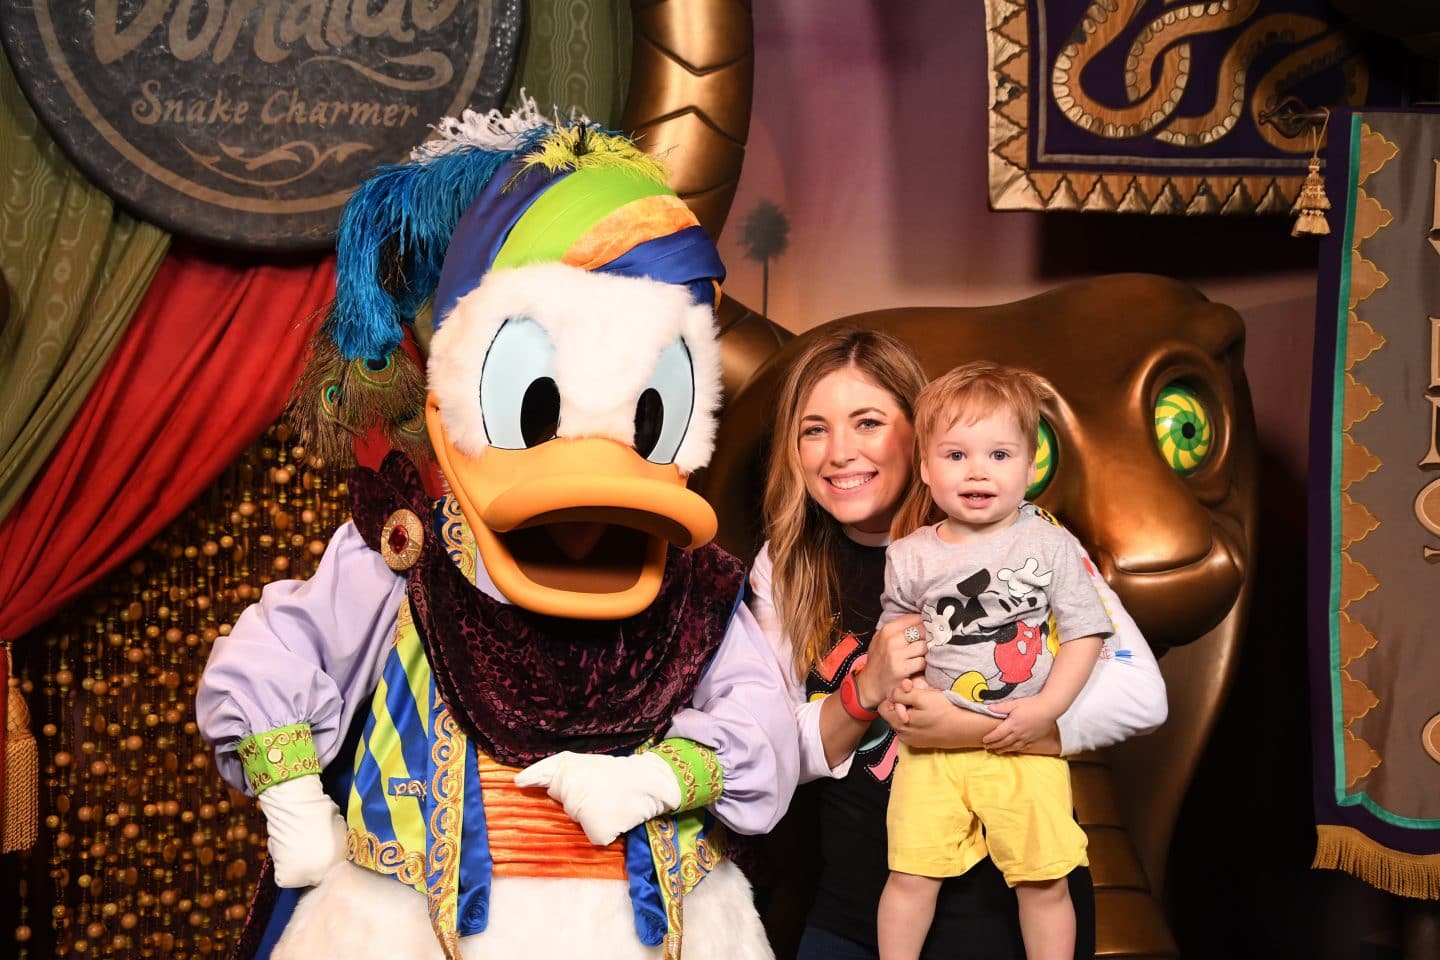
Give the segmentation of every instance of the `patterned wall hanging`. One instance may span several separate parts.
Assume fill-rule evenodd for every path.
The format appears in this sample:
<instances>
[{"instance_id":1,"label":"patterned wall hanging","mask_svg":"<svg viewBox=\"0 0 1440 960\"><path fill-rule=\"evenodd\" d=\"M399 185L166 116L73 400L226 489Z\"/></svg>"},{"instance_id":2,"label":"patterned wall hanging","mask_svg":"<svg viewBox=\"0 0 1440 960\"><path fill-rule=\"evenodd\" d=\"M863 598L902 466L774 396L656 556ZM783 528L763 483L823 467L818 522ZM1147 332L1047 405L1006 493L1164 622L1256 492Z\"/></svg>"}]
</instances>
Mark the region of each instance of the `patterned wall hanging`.
<instances>
[{"instance_id":1,"label":"patterned wall hanging","mask_svg":"<svg viewBox=\"0 0 1440 960\"><path fill-rule=\"evenodd\" d=\"M1310 450L1309 618L1318 849L1314 866L1345 870L1382 889L1405 896L1440 899L1440 653L1434 634L1440 615L1440 201L1440 113L1365 111L1337 113L1330 122L1331 154L1325 189L1335 204L1321 254Z\"/></svg>"},{"instance_id":2,"label":"patterned wall hanging","mask_svg":"<svg viewBox=\"0 0 1440 960\"><path fill-rule=\"evenodd\" d=\"M1070 210L1164 214L1289 213L1302 185L1313 145L1313 128L1285 121L1288 115L1347 104L1399 105L1400 86L1381 65L1403 63L1399 55L1377 56L1373 43L1339 27L1342 18L1323 0L1209 0L1203 3L1156 0L986 0L990 92L989 199L996 210Z\"/></svg>"}]
</instances>

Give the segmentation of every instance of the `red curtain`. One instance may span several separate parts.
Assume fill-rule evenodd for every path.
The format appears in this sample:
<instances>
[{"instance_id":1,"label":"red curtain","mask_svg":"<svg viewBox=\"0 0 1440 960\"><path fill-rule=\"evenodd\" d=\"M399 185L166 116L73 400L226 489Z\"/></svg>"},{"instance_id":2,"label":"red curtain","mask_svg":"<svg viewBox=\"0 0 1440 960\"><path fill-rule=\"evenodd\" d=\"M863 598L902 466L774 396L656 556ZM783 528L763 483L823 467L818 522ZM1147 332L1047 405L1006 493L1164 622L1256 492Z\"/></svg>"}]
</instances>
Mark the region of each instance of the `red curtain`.
<instances>
[{"instance_id":1,"label":"red curtain","mask_svg":"<svg viewBox=\"0 0 1440 960\"><path fill-rule=\"evenodd\" d=\"M297 378L321 310L333 292L333 259L287 266L226 263L192 250L173 250L159 270L110 361L46 467L0 526L0 638L16 639L42 623L162 530L278 417Z\"/></svg>"}]
</instances>

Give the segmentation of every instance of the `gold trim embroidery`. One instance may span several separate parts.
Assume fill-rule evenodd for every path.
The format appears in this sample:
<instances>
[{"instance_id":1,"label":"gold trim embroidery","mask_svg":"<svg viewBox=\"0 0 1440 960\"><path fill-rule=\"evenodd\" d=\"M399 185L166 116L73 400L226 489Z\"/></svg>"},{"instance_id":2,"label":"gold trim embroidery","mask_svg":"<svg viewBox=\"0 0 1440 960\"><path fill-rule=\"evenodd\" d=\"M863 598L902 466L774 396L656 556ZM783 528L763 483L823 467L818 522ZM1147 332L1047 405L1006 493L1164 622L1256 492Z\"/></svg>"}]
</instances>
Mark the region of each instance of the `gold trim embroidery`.
<instances>
[{"instance_id":1,"label":"gold trim embroidery","mask_svg":"<svg viewBox=\"0 0 1440 960\"><path fill-rule=\"evenodd\" d=\"M322 769L315 751L312 732L308 724L300 724L255 734L241 741L237 746L236 752L252 789L257 795L269 787L303 776L322 773Z\"/></svg>"},{"instance_id":2,"label":"gold trim embroidery","mask_svg":"<svg viewBox=\"0 0 1440 960\"><path fill-rule=\"evenodd\" d=\"M375 835L352 828L347 833L346 858L357 866L391 876L423 893L425 889L425 858L421 852L407 852L398 841L381 842Z\"/></svg>"},{"instance_id":3,"label":"gold trim embroidery","mask_svg":"<svg viewBox=\"0 0 1440 960\"><path fill-rule=\"evenodd\" d=\"M668 761L668 766L680 775L680 783L683 793L680 810L690 810L698 805L699 787L692 764L672 745L662 741L654 746L653 751Z\"/></svg>"},{"instance_id":4,"label":"gold trim embroidery","mask_svg":"<svg viewBox=\"0 0 1440 960\"><path fill-rule=\"evenodd\" d=\"M441 502L440 512L441 516L440 533L442 543L450 559L458 566L469 582L475 582L477 545L473 534L464 520L463 514L455 497L451 495L444 498Z\"/></svg>"},{"instance_id":5,"label":"gold trim embroidery","mask_svg":"<svg viewBox=\"0 0 1440 960\"><path fill-rule=\"evenodd\" d=\"M662 942L664 960L680 960L683 935L683 900L724 858L724 827L716 821L708 830L706 836L696 838L694 852L681 852L679 821L675 816L663 816L646 822L645 826L667 920L667 931Z\"/></svg>"},{"instance_id":6,"label":"gold trim embroidery","mask_svg":"<svg viewBox=\"0 0 1440 960\"><path fill-rule=\"evenodd\" d=\"M442 707L435 721L435 741L432 747L432 759L435 769L431 784L431 792L435 805L429 825L432 840L427 865L429 907L432 926L447 960L460 960L459 941L457 926L459 859L459 837L462 826L462 810L464 798L463 764L466 755L467 739L447 708Z\"/></svg>"},{"instance_id":7,"label":"gold trim embroidery","mask_svg":"<svg viewBox=\"0 0 1440 960\"><path fill-rule=\"evenodd\" d=\"M661 891L666 914L667 929L662 942L663 960L680 960L683 928L683 903L684 883L677 868L679 861L677 827L675 817L660 817L646 821L646 830L655 864L657 885Z\"/></svg>"},{"instance_id":8,"label":"gold trim embroidery","mask_svg":"<svg viewBox=\"0 0 1440 960\"><path fill-rule=\"evenodd\" d=\"M723 795L723 772L715 752L698 744L688 747L681 747L669 741L661 741L649 749L666 760L672 770L678 775L683 794L680 810L685 811L708 805ZM702 773L701 777L696 776L697 762Z\"/></svg>"},{"instance_id":9,"label":"gold trim embroidery","mask_svg":"<svg viewBox=\"0 0 1440 960\"><path fill-rule=\"evenodd\" d=\"M651 751L666 763L681 784L680 812L710 805L724 795L724 772L715 751L683 738L672 738L672 740L663 740L651 747L640 746L639 753Z\"/></svg>"},{"instance_id":10,"label":"gold trim embroidery","mask_svg":"<svg viewBox=\"0 0 1440 960\"><path fill-rule=\"evenodd\" d=\"M392 634L391 643L392 647L398 646L401 635L404 631L414 629L413 613L407 596L398 609L396 627Z\"/></svg>"},{"instance_id":11,"label":"gold trim embroidery","mask_svg":"<svg viewBox=\"0 0 1440 960\"><path fill-rule=\"evenodd\" d=\"M724 857L724 826L717 822L709 831L708 837L697 838L695 852L682 855L681 864L681 875L685 893L689 894L701 880L713 870Z\"/></svg>"}]
</instances>

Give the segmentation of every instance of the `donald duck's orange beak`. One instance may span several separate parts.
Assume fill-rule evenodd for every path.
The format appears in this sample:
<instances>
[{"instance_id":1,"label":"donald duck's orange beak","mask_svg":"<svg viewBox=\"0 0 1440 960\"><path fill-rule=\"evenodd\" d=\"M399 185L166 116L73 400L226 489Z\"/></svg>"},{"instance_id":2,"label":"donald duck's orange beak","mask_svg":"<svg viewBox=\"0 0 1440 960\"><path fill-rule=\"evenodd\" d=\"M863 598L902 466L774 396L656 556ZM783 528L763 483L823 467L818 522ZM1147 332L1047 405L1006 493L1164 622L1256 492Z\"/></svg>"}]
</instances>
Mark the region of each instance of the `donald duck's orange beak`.
<instances>
[{"instance_id":1,"label":"donald duck's orange beak","mask_svg":"<svg viewBox=\"0 0 1440 960\"><path fill-rule=\"evenodd\" d=\"M617 441L606 439L555 439L527 449L488 448L478 457L462 453L448 440L434 394L427 399L426 424L439 464L476 539L480 559L496 587L509 602L546 615L579 619L620 619L637 614L654 602L662 583L667 543L689 550L706 544L716 533L717 519L707 501L686 488L686 478L674 464L653 464Z\"/></svg>"}]
</instances>

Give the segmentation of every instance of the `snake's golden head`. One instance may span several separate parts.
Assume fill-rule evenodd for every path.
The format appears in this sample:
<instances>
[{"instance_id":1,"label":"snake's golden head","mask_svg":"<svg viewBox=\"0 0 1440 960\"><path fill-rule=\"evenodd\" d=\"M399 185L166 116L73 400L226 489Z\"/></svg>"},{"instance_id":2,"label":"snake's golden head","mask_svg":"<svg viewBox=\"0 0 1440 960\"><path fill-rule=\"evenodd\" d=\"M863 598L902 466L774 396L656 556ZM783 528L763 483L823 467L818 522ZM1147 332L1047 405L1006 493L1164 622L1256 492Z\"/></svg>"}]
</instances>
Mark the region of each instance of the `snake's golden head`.
<instances>
[{"instance_id":1,"label":"snake's golden head","mask_svg":"<svg viewBox=\"0 0 1440 960\"><path fill-rule=\"evenodd\" d=\"M1058 515L1089 548L1098 566L1158 652L1211 631L1231 610L1245 582L1253 553L1254 504L1252 414L1243 372L1243 326L1234 311L1210 304L1184 288L1155 278L1125 277L1117 300L1094 302L1084 297L1083 284L1012 306L1027 309L1008 326L995 353L1008 361L1030 366L1051 381L1057 395L1044 415L1044 438L1031 488L1032 499ZM1184 299L1171 308L1126 315L1126 300L1149 300L1152 286Z\"/></svg>"}]
</instances>

